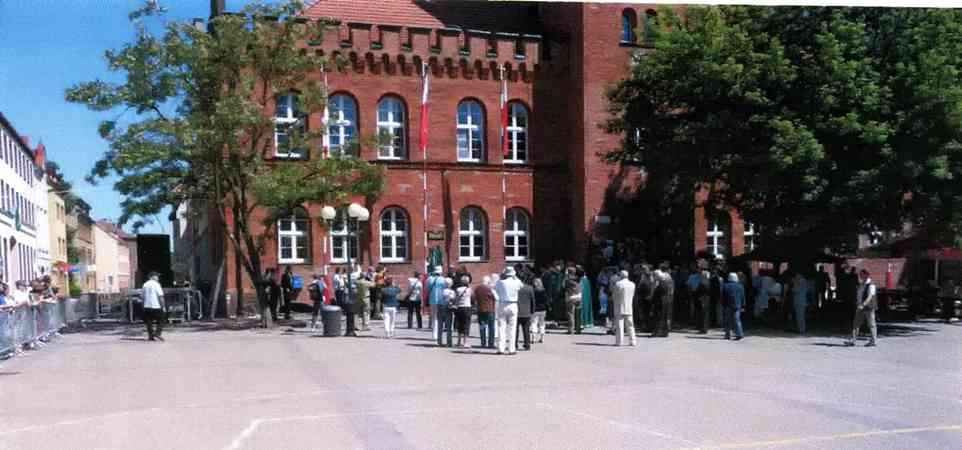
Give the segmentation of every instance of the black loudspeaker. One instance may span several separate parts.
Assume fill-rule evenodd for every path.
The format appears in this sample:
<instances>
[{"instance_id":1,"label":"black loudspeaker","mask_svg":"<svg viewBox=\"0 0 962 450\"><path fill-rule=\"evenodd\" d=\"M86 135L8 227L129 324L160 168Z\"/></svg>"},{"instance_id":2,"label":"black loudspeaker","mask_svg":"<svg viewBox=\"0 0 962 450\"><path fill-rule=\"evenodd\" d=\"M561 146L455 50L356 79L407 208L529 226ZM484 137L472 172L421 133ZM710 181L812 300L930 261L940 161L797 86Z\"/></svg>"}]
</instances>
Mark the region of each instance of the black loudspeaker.
<instances>
[{"instance_id":1,"label":"black loudspeaker","mask_svg":"<svg viewBox=\"0 0 962 450\"><path fill-rule=\"evenodd\" d=\"M170 236L165 234L139 234L137 237L137 271L136 275L137 287L140 287L147 279L149 272L157 272L160 276L160 282L163 287L172 287L174 280L171 259Z\"/></svg>"}]
</instances>

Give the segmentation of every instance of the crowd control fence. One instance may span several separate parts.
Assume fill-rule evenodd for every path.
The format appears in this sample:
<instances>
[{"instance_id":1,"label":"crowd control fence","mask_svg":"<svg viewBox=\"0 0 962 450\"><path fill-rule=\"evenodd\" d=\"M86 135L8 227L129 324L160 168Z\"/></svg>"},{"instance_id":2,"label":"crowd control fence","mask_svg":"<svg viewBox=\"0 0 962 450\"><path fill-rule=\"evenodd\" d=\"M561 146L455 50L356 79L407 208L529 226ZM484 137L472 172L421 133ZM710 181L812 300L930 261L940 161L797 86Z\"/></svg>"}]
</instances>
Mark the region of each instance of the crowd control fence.
<instances>
[{"instance_id":1,"label":"crowd control fence","mask_svg":"<svg viewBox=\"0 0 962 450\"><path fill-rule=\"evenodd\" d=\"M42 302L32 305L23 305L12 309L0 310L0 357L8 357L16 353L16 351L35 344L39 341L46 342L67 325L67 312L69 300L62 300L53 302Z\"/></svg>"}]
</instances>

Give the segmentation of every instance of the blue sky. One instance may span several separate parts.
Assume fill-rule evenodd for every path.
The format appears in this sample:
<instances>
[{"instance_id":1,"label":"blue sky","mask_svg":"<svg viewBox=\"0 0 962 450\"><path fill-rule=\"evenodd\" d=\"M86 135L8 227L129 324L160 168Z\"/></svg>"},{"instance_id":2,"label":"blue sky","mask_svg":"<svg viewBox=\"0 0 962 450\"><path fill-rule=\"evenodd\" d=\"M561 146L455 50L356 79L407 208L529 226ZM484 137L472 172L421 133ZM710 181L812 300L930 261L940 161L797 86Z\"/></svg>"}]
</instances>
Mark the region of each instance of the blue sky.
<instances>
[{"instance_id":1,"label":"blue sky","mask_svg":"<svg viewBox=\"0 0 962 450\"><path fill-rule=\"evenodd\" d=\"M0 0L0 109L21 134L29 136L33 147L42 138L49 157L59 163L69 181L73 182L77 193L93 206L93 218L119 218L121 196L114 191L110 180L103 180L95 186L82 180L108 146L97 134L97 123L113 114L92 112L80 105L70 104L63 100L65 89L75 83L94 79L119 80L118 75L107 72L103 52L109 48L118 48L133 38L133 30L127 18L129 12L142 3L138 0ZM159 0L169 11L167 18L174 19L208 18L210 0ZM142 232L170 232L170 224L165 215L157 217L161 222L146 226ZM244 0L227 0L227 10L237 10L244 4Z\"/></svg>"}]
</instances>

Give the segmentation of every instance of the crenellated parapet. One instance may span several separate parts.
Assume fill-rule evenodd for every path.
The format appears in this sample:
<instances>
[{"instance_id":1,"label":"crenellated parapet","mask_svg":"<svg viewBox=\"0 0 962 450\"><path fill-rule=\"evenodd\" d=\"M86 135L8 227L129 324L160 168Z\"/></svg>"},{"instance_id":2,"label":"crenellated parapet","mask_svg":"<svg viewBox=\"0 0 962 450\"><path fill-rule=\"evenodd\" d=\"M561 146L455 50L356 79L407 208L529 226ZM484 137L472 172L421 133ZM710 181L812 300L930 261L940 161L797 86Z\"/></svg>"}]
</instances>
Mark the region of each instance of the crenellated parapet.
<instances>
[{"instance_id":1,"label":"crenellated parapet","mask_svg":"<svg viewBox=\"0 0 962 450\"><path fill-rule=\"evenodd\" d=\"M343 69L363 72L408 75L419 73L422 63L427 63L433 76L472 79L500 79L500 67L504 66L509 80L513 82L532 82L542 69L541 58L543 38L538 35L493 32L481 30L467 30L455 28L426 28L368 23L332 21L325 26L322 38L307 45L320 55L348 62Z\"/></svg>"}]
</instances>

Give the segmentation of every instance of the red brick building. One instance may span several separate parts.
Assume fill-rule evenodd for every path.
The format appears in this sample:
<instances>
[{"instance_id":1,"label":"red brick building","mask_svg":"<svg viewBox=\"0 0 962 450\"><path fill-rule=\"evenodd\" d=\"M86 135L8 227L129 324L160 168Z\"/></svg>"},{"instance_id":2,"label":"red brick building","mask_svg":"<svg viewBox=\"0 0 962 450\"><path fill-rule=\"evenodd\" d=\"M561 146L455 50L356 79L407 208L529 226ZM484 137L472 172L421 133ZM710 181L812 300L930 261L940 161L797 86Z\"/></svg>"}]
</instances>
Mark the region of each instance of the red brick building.
<instances>
[{"instance_id":1,"label":"red brick building","mask_svg":"<svg viewBox=\"0 0 962 450\"><path fill-rule=\"evenodd\" d=\"M361 147L360 157L387 167L386 191L374 204L368 204L371 220L362 225L356 252L361 265L385 265L390 273L404 277L424 267L426 247L441 246L445 264L464 265L474 274L495 272L516 261L544 263L557 258L582 259L597 238L618 238L631 224L611 203L630 196L640 181L640 170L606 163L597 154L619 147L622 136L608 134L599 126L608 116L605 89L626 73L631 53L644 47L645 20L657 9L657 4L476 2L389 0L322 0L312 3L304 13L308 18L332 17L341 22L311 47L332 58L340 56L350 61L345 69L328 72L330 115L327 121L319 113L308 117L308 128L328 127L326 142L334 152L346 138L393 134L392 144ZM318 221L322 204L308 204L300 216L281 221L265 266L290 266L302 274L346 266L346 239L337 225L329 233ZM696 209L691 217L691 252L709 247L727 255L743 251L744 228L737 217L721 221L711 234L704 213ZM421 152L419 111L422 89L421 64L427 64L430 75L427 158ZM503 66L509 103L509 158L500 151L500 102ZM250 284L225 244L228 293L235 295L239 284L251 296ZM291 114L284 98L280 98L276 117L281 122Z\"/></svg>"}]
</instances>

